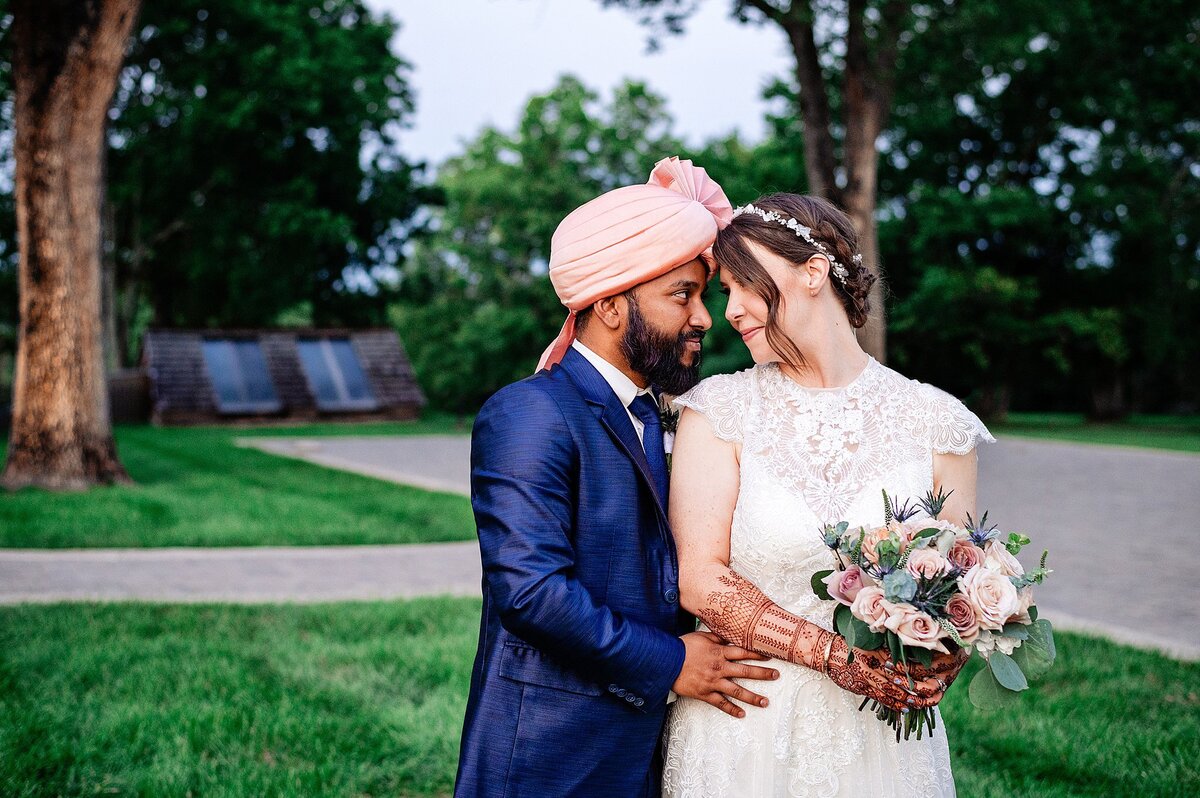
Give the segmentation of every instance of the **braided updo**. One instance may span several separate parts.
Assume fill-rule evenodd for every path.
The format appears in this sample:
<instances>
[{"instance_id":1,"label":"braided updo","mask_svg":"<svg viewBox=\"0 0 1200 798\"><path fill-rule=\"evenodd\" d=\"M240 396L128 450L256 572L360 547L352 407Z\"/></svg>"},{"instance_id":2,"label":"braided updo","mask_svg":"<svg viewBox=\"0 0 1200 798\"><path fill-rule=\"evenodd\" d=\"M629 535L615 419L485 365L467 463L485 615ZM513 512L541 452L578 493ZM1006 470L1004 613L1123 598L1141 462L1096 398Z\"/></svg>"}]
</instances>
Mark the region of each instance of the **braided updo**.
<instances>
[{"instance_id":1,"label":"braided updo","mask_svg":"<svg viewBox=\"0 0 1200 798\"><path fill-rule=\"evenodd\" d=\"M844 280L830 271L828 279L845 310L850 324L857 329L866 324L870 307L868 296L876 277L858 258L858 234L849 216L827 200L818 197L777 192L754 201L753 207L776 213L811 229L811 237L825 247L824 253L781 222L766 220L751 212L736 216L729 225L718 233L713 250L713 258L734 280L763 299L769 309L765 336L774 349L793 365L800 365L804 359L795 345L779 327L777 317L782 297L777 286L746 245L752 241L798 267L816 255L826 254L847 270Z\"/></svg>"}]
</instances>

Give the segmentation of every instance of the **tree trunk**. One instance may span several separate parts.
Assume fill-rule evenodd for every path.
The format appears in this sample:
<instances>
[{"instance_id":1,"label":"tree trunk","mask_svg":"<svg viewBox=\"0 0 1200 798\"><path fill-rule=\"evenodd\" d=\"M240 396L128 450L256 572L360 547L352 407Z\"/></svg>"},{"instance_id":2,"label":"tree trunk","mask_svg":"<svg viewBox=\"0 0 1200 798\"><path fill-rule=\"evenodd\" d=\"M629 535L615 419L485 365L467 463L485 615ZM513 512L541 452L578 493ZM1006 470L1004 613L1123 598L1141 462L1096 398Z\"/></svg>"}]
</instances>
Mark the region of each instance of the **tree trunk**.
<instances>
[{"instance_id":1,"label":"tree trunk","mask_svg":"<svg viewBox=\"0 0 1200 798\"><path fill-rule=\"evenodd\" d=\"M20 263L18 278L20 319L8 459L0 482L10 489L31 485L54 489L82 489L95 484L131 481L118 459L111 430L102 351L101 306L101 233L102 162L107 114L140 0L14 0L12 4L16 208Z\"/></svg>"},{"instance_id":2,"label":"tree trunk","mask_svg":"<svg viewBox=\"0 0 1200 798\"><path fill-rule=\"evenodd\" d=\"M895 69L897 26L907 7L893 0L885 4L879 38L872 54L864 30L865 0L850 0L848 7L847 49L845 67L843 166L845 181L839 186L828 89L819 61L813 26L816 11L808 4L794 3L784 12L761 0L748 0L748 4L784 30L795 59L795 77L800 89L800 110L804 125L805 162L810 191L843 207L857 228L863 261L878 277L870 295L870 312L867 324L857 334L862 347L879 362L886 363L885 285L879 262L876 221L878 158L876 143L890 112L892 83Z\"/></svg>"}]
</instances>

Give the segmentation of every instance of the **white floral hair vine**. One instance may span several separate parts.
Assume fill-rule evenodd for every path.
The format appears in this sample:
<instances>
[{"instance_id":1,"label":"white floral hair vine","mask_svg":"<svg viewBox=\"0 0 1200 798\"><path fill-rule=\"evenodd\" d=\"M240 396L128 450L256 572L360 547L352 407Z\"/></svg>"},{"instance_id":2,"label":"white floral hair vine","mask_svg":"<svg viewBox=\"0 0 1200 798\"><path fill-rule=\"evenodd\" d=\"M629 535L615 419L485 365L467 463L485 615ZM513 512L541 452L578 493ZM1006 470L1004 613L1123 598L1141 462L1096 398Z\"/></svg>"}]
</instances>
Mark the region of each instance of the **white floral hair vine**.
<instances>
[{"instance_id":1,"label":"white floral hair vine","mask_svg":"<svg viewBox=\"0 0 1200 798\"><path fill-rule=\"evenodd\" d=\"M819 251L829 261L831 270L845 288L848 275L848 269L834 258L823 244L812 236L811 228L800 223L794 218L786 218L776 212L756 207L751 203L734 209L732 215L734 219L744 213L754 214L766 221L782 224ZM862 263L862 255L856 252L851 261L858 265Z\"/></svg>"}]
</instances>

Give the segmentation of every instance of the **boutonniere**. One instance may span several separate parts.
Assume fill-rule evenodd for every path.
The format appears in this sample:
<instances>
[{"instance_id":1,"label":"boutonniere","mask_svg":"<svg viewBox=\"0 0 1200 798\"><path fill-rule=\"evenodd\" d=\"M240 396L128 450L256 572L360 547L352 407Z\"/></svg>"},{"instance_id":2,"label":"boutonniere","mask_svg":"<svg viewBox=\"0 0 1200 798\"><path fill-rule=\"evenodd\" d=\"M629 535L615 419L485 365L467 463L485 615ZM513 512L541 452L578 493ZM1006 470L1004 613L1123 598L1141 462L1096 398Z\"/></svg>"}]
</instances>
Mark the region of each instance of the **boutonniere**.
<instances>
[{"instance_id":1,"label":"boutonniere","mask_svg":"<svg viewBox=\"0 0 1200 798\"><path fill-rule=\"evenodd\" d=\"M661 392L658 398L660 423L663 433L663 442L668 468L670 470L674 440L681 412L681 409L673 404L675 397Z\"/></svg>"}]
</instances>

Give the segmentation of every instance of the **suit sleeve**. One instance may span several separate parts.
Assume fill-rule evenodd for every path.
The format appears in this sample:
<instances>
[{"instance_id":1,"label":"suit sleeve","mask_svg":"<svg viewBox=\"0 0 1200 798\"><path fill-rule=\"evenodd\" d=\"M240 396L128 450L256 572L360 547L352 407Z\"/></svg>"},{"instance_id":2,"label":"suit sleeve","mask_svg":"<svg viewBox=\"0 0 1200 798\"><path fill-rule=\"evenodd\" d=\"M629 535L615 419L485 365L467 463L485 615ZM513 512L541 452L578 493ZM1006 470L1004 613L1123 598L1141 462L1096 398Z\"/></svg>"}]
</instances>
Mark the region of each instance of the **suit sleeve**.
<instances>
[{"instance_id":1,"label":"suit sleeve","mask_svg":"<svg viewBox=\"0 0 1200 798\"><path fill-rule=\"evenodd\" d=\"M684 646L680 639L653 626L630 619L598 602L573 575L575 552L571 542L579 458L569 429L555 400L535 386L519 382L497 393L483 408L474 427L472 445L472 497L481 549L484 576L504 628L599 683L616 685L644 698L650 706L664 701L684 662Z\"/></svg>"}]
</instances>

